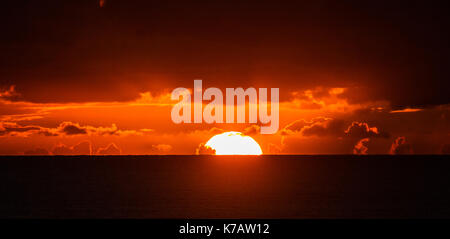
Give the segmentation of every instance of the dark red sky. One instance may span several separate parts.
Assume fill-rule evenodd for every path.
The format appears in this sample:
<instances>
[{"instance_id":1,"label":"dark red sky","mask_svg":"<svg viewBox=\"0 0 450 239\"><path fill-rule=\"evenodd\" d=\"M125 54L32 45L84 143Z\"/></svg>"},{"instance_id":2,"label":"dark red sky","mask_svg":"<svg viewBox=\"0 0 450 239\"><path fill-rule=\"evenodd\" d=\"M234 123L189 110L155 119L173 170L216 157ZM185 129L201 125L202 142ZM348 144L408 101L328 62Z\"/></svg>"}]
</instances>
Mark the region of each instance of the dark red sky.
<instances>
[{"instance_id":1,"label":"dark red sky","mask_svg":"<svg viewBox=\"0 0 450 239\"><path fill-rule=\"evenodd\" d=\"M237 86L270 86L288 90L305 89L317 86L338 87L362 87L364 94L356 96L355 100L390 100L395 107L433 105L449 103L448 82L450 17L445 6L436 2L422 3L379 1L366 2L356 1L296 1L297 3L267 1L173 1L169 2L153 1L128 1L110 0L100 9L98 0L86 1L12 1L2 4L0 48L2 52L0 59L0 77L2 86L14 85L25 99L36 102L97 101L127 100L136 98L137 93L147 91L158 91L162 88L172 89L179 86L191 86L193 78L200 78L212 86L230 87Z\"/></svg>"}]
</instances>

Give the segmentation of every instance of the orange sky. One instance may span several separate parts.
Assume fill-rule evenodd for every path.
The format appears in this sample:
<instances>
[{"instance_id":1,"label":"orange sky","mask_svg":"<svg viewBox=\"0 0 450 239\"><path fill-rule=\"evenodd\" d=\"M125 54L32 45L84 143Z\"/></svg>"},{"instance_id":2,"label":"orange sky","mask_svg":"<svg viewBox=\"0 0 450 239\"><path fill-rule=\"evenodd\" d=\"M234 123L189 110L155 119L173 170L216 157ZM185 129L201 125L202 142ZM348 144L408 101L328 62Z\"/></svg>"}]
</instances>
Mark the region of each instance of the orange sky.
<instances>
[{"instance_id":1,"label":"orange sky","mask_svg":"<svg viewBox=\"0 0 450 239\"><path fill-rule=\"evenodd\" d=\"M326 2L277 4L261 1L257 4L196 2L160 3L149 1L93 1L74 2L61 1L9 3L3 7L7 10L0 22L4 33L0 45L0 154L194 154L198 146L217 133L229 130L240 131L252 136L261 146L264 153L277 154L365 154L408 153L427 154L448 153L450 149L450 100L448 92L449 63L448 34L441 30L450 28L448 12L436 4L406 6L380 2L352 4ZM169 117L174 102L170 100L170 92L177 87L193 88L193 79L202 79L204 88L249 87L280 88L280 129L275 135L259 135L258 125L242 124L210 124L175 125Z\"/></svg>"},{"instance_id":2,"label":"orange sky","mask_svg":"<svg viewBox=\"0 0 450 239\"><path fill-rule=\"evenodd\" d=\"M2 113L0 127L1 154L41 154L45 152L56 154L104 154L109 152L113 154L194 154L199 144L204 143L214 135L227 130L241 131L253 137L261 146L264 153L325 154L340 154L353 153L358 144L362 139L367 150L362 152L381 154L390 152L398 137L406 137L407 152L422 153L441 153L449 138L449 107L445 106L423 109L392 110L388 101L368 102L363 104L349 103L347 99L341 96L348 89L320 88L295 93L291 101L280 102L280 129L275 135L260 135L258 125L242 124L175 124L171 121L170 112L175 101L171 101L168 94L153 96L148 92L140 94L134 101L114 102L55 103L35 103L23 101L10 101L4 98L0 102ZM11 88L1 94L4 96L18 94Z\"/></svg>"}]
</instances>

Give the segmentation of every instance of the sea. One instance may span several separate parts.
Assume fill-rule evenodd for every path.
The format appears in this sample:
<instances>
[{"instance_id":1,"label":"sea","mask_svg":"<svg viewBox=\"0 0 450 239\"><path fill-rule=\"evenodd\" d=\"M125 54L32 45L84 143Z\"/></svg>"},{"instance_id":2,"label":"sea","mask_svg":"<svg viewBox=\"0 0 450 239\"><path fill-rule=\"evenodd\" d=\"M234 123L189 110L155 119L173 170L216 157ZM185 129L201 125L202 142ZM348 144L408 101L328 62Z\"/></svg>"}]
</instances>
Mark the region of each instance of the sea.
<instances>
[{"instance_id":1,"label":"sea","mask_svg":"<svg viewBox=\"0 0 450 239\"><path fill-rule=\"evenodd\" d=\"M90 219L105 218L226 218L251 219L278 218L296 219L409 218L450 218L450 157L445 155L371 155L367 156L347 155L273 155L251 156L177 155L154 156L0 156L0 218L86 218Z\"/></svg>"}]
</instances>

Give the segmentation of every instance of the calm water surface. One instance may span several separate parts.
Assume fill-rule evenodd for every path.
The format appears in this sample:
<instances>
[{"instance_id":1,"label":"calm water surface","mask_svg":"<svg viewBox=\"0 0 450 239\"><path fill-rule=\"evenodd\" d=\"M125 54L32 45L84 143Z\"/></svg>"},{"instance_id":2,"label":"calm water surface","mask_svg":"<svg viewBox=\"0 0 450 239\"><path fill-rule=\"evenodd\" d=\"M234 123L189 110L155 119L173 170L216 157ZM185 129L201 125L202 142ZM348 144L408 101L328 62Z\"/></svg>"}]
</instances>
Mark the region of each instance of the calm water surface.
<instances>
[{"instance_id":1,"label":"calm water surface","mask_svg":"<svg viewBox=\"0 0 450 239\"><path fill-rule=\"evenodd\" d=\"M0 217L39 218L405 218L433 218L450 217L450 161L448 156L373 156L369 157L341 156L144 156L115 156L95 157L91 156L75 157L52 156L48 157L0 157Z\"/></svg>"}]
</instances>

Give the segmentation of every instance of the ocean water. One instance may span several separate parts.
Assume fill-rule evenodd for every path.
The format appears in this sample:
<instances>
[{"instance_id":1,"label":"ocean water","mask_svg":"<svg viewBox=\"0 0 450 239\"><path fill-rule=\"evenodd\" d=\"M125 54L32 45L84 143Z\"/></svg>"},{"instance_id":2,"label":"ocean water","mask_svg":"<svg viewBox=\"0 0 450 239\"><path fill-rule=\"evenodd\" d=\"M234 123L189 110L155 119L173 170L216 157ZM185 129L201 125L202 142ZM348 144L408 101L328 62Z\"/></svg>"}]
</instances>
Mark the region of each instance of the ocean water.
<instances>
[{"instance_id":1,"label":"ocean water","mask_svg":"<svg viewBox=\"0 0 450 239\"><path fill-rule=\"evenodd\" d=\"M13 157L5 156L0 158L0 218L450 218L450 161L448 156L300 156L287 155L283 156L84 156Z\"/></svg>"}]
</instances>

